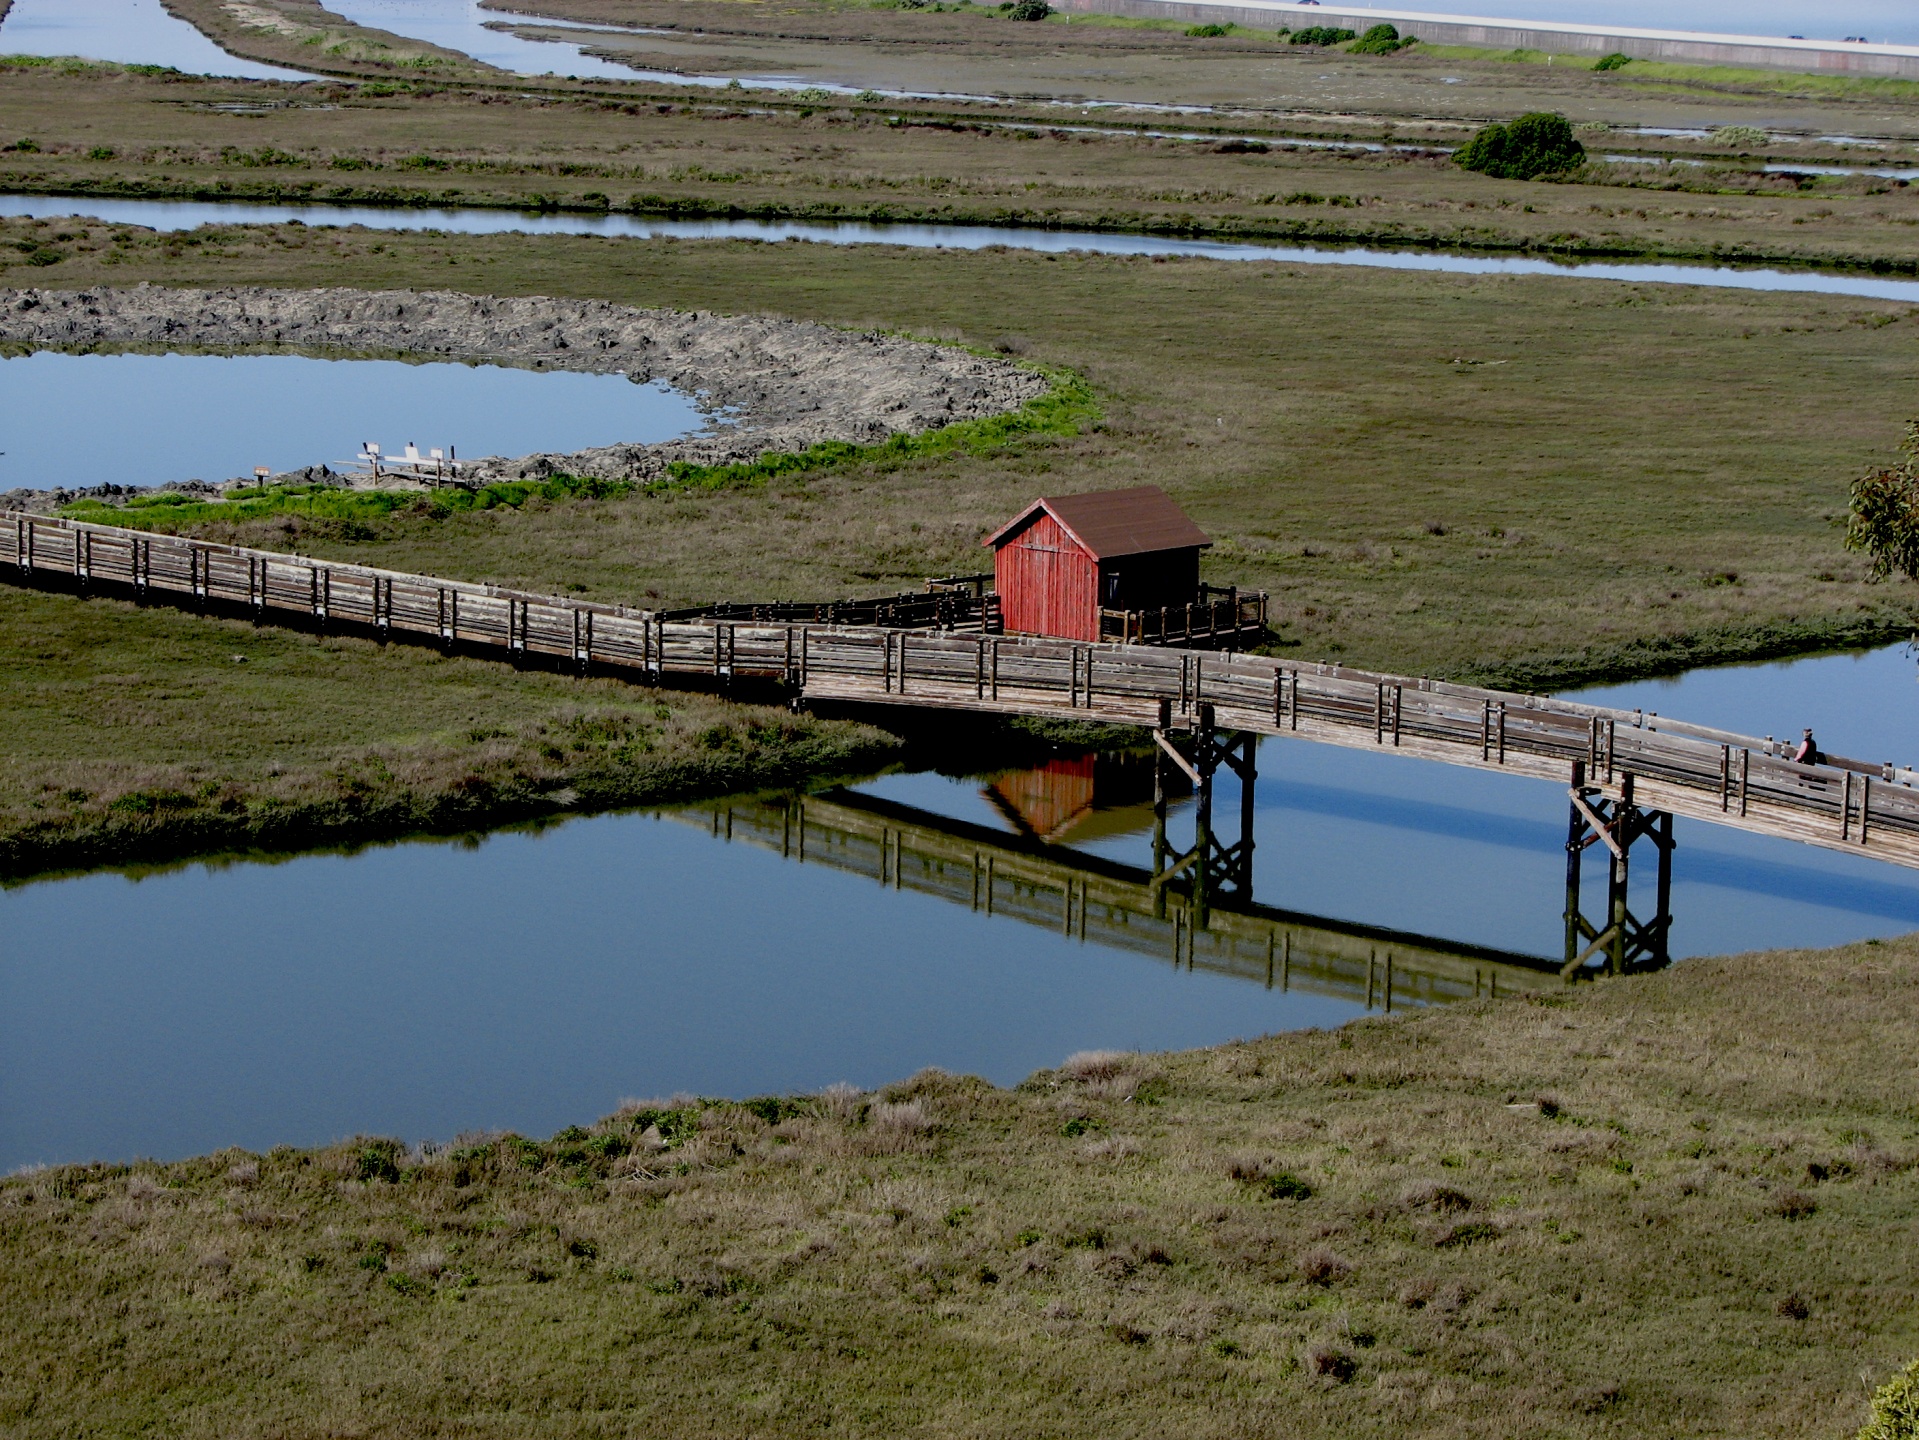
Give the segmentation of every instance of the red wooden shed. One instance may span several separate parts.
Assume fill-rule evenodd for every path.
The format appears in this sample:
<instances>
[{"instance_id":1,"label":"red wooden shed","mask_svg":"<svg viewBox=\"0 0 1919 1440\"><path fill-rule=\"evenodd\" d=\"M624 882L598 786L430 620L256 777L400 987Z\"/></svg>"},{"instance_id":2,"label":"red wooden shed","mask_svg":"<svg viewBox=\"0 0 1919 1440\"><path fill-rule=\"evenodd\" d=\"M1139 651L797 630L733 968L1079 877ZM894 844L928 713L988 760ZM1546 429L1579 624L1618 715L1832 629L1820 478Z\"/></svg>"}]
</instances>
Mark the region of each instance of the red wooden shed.
<instances>
[{"instance_id":1,"label":"red wooden shed","mask_svg":"<svg viewBox=\"0 0 1919 1440\"><path fill-rule=\"evenodd\" d=\"M1006 631L1096 641L1101 638L1101 611L1152 611L1192 605L1200 597L1199 554L1212 542L1158 486L1143 486L1130 489L1041 498L982 542L995 550L995 581Z\"/></svg>"}]
</instances>

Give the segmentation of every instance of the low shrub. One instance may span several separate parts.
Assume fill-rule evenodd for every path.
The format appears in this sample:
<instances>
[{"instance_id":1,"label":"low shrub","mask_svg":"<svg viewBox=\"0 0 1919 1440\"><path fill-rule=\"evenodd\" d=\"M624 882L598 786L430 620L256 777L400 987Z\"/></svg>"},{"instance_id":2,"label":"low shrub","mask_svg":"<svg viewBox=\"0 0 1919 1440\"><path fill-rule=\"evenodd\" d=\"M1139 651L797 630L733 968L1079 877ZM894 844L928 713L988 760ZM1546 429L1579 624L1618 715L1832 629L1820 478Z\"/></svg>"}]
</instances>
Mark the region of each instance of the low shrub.
<instances>
[{"instance_id":1,"label":"low shrub","mask_svg":"<svg viewBox=\"0 0 1919 1440\"><path fill-rule=\"evenodd\" d=\"M1307 1373L1343 1384L1352 1379L1357 1370L1357 1363L1349 1352L1323 1341L1308 1346L1304 1358Z\"/></svg>"},{"instance_id":2,"label":"low shrub","mask_svg":"<svg viewBox=\"0 0 1919 1440\"><path fill-rule=\"evenodd\" d=\"M1363 54L1388 55L1418 43L1416 37L1401 37L1395 26L1388 23L1380 23L1371 27L1361 35L1357 41L1348 47L1348 53Z\"/></svg>"},{"instance_id":3,"label":"low shrub","mask_svg":"<svg viewBox=\"0 0 1919 1440\"><path fill-rule=\"evenodd\" d=\"M1708 138L1713 144L1726 148L1744 151L1766 146L1770 137L1765 130L1750 125L1728 125L1713 129Z\"/></svg>"},{"instance_id":4,"label":"low shrub","mask_svg":"<svg viewBox=\"0 0 1919 1440\"><path fill-rule=\"evenodd\" d=\"M1413 1185L1403 1194L1401 1203L1408 1209L1431 1211L1437 1213L1464 1211L1473 1208L1474 1200L1462 1190L1446 1185L1428 1181Z\"/></svg>"},{"instance_id":5,"label":"low shrub","mask_svg":"<svg viewBox=\"0 0 1919 1440\"><path fill-rule=\"evenodd\" d=\"M1352 1264L1332 1250L1322 1246L1308 1251L1299 1258L1299 1276L1306 1284L1329 1287L1347 1278L1353 1271Z\"/></svg>"},{"instance_id":6,"label":"low shrub","mask_svg":"<svg viewBox=\"0 0 1919 1440\"><path fill-rule=\"evenodd\" d=\"M1623 68L1631 62L1633 58L1620 52L1612 52L1599 59L1592 67L1593 71L1604 72L1615 71Z\"/></svg>"},{"instance_id":7,"label":"low shrub","mask_svg":"<svg viewBox=\"0 0 1919 1440\"><path fill-rule=\"evenodd\" d=\"M1292 32L1288 42L1293 44L1326 47L1358 39L1356 31L1328 26L1313 26Z\"/></svg>"},{"instance_id":8,"label":"low shrub","mask_svg":"<svg viewBox=\"0 0 1919 1440\"><path fill-rule=\"evenodd\" d=\"M1016 0L1007 12L1008 18L1015 21L1032 22L1044 21L1053 12L1046 0Z\"/></svg>"},{"instance_id":9,"label":"low shrub","mask_svg":"<svg viewBox=\"0 0 1919 1440\"><path fill-rule=\"evenodd\" d=\"M1526 114L1507 124L1494 124L1481 129L1453 158L1461 167L1500 178L1525 180L1573 169L1586 162L1586 153L1564 115L1540 112Z\"/></svg>"},{"instance_id":10,"label":"low shrub","mask_svg":"<svg viewBox=\"0 0 1919 1440\"><path fill-rule=\"evenodd\" d=\"M1184 32L1185 36L1199 38L1216 38L1228 35L1234 27L1229 24L1201 24L1187 27Z\"/></svg>"}]
</instances>

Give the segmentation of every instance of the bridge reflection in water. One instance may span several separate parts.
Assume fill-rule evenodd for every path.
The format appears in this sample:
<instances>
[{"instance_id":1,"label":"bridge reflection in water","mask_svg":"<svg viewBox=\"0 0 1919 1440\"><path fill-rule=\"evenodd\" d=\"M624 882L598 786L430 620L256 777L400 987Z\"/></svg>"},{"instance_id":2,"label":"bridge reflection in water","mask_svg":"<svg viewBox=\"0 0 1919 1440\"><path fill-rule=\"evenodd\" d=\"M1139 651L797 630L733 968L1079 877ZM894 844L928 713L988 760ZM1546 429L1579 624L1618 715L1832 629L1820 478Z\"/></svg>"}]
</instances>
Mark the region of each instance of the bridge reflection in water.
<instances>
[{"instance_id":1,"label":"bridge reflection in water","mask_svg":"<svg viewBox=\"0 0 1919 1440\"><path fill-rule=\"evenodd\" d=\"M1188 863L1138 868L1058 843L1149 831L1153 850L1164 853L1165 806L1152 804L1153 762L1089 756L995 777L981 794L1015 826L1015 834L852 791L732 802L676 812L679 819L709 824L715 837L760 846L799 863L821 865L989 914L1045 928L1079 940L1277 989L1302 991L1351 1001L1379 1011L1566 986L1558 961L1259 905L1250 898L1251 849L1195 843ZM1144 785L1145 801L1123 804Z\"/></svg>"}]
</instances>

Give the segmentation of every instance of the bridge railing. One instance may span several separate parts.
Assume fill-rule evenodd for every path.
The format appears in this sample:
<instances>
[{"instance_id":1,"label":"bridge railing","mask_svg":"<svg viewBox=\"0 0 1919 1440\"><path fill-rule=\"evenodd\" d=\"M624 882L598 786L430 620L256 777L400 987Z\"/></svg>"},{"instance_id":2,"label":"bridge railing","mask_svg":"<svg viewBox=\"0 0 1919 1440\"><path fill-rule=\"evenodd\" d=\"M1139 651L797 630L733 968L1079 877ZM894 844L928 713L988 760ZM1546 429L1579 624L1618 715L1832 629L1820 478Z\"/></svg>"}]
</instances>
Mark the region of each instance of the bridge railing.
<instances>
[{"instance_id":1,"label":"bridge railing","mask_svg":"<svg viewBox=\"0 0 1919 1440\"><path fill-rule=\"evenodd\" d=\"M1264 656L884 627L855 627L722 619L676 620L660 613L61 519L15 515L0 518L0 569L12 575L120 587L146 598L226 605L255 613L410 634L441 642L658 676L759 677L787 683L807 697L1078 718L1130 725L1216 726L1398 753L1565 782L1578 764L1589 782L1617 793L1630 778L1640 805L1919 867L1919 795L1913 771L1849 761L1800 766L1780 754L1778 742L1714 731L1636 712Z\"/></svg>"}]
</instances>

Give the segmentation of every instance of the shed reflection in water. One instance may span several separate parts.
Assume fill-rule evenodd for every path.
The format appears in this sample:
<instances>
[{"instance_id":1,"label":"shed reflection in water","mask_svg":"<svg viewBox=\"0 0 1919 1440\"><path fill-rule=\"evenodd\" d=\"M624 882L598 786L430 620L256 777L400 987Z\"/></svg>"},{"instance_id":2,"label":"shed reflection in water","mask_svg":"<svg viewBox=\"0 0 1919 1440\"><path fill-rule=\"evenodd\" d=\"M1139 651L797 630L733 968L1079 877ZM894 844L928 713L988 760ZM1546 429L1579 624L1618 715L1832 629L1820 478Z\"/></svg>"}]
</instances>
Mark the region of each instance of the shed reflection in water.
<instances>
[{"instance_id":1,"label":"shed reflection in water","mask_svg":"<svg viewBox=\"0 0 1919 1440\"><path fill-rule=\"evenodd\" d=\"M1164 814L1154 802L1155 783L1174 790L1164 770L1156 782L1152 757L1120 754L1075 756L990 777L978 792L1014 833L856 792L722 803L707 812L714 835L778 849L783 858L860 874L888 888L932 895L975 912L1023 921L1083 942L1168 960L1173 966L1331 996L1375 1009L1562 985L1554 963L1516 953L1254 904L1247 885L1223 886L1223 876L1201 872L1205 857L1197 843L1188 864L1143 867L1070 848L1070 844L1155 834L1151 854L1163 852Z\"/></svg>"}]
</instances>

